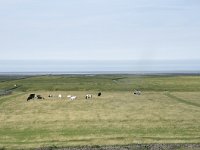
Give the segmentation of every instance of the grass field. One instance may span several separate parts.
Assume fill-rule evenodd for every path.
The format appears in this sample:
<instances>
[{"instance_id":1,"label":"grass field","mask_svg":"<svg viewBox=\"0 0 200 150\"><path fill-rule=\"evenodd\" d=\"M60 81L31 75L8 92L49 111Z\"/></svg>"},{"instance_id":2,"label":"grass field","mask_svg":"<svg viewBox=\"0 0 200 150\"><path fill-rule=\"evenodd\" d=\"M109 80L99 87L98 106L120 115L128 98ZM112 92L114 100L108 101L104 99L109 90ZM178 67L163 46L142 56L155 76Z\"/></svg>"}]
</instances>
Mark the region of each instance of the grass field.
<instances>
[{"instance_id":1,"label":"grass field","mask_svg":"<svg viewBox=\"0 0 200 150\"><path fill-rule=\"evenodd\" d=\"M0 89L12 88L16 83L19 87L11 95L0 97L0 147L10 149L31 148L47 146L56 146L60 147L71 146L94 145L118 145L138 143L200 143L200 76L145 76L123 75L98 75L94 76L68 75L55 76L49 75L47 76L38 76L19 79L14 77L8 80L4 77L3 82L0 81ZM46 98L45 100L35 100L27 102L26 99L30 93L40 94ZM142 95L134 95L132 91L135 88L142 90ZM71 101L66 98L68 94L77 96L77 100ZM85 100L85 95L89 93L93 94L93 99L89 100ZM64 97L60 99L56 97L61 93ZM98 98L97 94L101 90L102 96ZM48 98L49 94L55 95L53 98Z\"/></svg>"}]
</instances>

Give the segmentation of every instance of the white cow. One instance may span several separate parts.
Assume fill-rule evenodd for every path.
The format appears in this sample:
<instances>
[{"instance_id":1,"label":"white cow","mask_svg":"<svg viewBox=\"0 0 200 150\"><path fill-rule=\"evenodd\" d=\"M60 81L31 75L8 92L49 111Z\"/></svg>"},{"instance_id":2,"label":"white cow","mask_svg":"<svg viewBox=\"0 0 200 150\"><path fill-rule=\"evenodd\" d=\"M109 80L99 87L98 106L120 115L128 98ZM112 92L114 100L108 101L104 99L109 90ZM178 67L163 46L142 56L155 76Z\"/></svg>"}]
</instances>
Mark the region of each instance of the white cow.
<instances>
[{"instance_id":1,"label":"white cow","mask_svg":"<svg viewBox=\"0 0 200 150\"><path fill-rule=\"evenodd\" d=\"M71 98L71 95L67 95L67 98Z\"/></svg>"},{"instance_id":2,"label":"white cow","mask_svg":"<svg viewBox=\"0 0 200 150\"><path fill-rule=\"evenodd\" d=\"M78 97L76 96L72 96L71 95L70 100L74 100Z\"/></svg>"},{"instance_id":3,"label":"white cow","mask_svg":"<svg viewBox=\"0 0 200 150\"><path fill-rule=\"evenodd\" d=\"M62 95L60 94L59 93L58 98L62 98Z\"/></svg>"}]
</instances>

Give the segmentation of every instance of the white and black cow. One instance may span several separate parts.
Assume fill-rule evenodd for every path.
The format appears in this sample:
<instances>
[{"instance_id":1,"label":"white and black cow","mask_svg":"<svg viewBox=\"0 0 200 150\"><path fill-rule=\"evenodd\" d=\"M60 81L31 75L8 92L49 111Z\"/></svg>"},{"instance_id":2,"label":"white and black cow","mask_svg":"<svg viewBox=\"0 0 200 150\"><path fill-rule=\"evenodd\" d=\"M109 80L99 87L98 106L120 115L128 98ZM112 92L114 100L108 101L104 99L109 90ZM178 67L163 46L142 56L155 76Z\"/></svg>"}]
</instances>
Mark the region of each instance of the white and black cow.
<instances>
[{"instance_id":1,"label":"white and black cow","mask_svg":"<svg viewBox=\"0 0 200 150\"><path fill-rule=\"evenodd\" d=\"M85 97L85 99L89 99L92 98L92 94L87 94Z\"/></svg>"}]
</instances>

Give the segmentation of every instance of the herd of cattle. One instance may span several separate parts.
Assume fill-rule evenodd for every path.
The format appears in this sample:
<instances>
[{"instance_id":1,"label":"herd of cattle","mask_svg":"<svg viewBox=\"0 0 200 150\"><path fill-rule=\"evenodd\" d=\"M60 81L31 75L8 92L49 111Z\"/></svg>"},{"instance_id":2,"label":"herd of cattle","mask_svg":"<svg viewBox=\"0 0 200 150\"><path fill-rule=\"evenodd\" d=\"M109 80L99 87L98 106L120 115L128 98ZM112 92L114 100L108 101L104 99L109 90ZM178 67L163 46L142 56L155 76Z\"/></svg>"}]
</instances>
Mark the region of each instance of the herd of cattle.
<instances>
[{"instance_id":1,"label":"herd of cattle","mask_svg":"<svg viewBox=\"0 0 200 150\"><path fill-rule=\"evenodd\" d=\"M46 99L40 95L32 94L30 94L27 99L27 101L37 99ZM57 96L54 95L54 96L50 94L49 96L48 94L48 98L51 98L56 97L60 99L64 97L64 96L60 94ZM67 95L67 97L69 100L73 100L77 99L77 96L69 95ZM135 89L133 93L135 95L141 95L141 91L136 89ZM92 97L92 94L87 94L85 97L85 99L92 99L93 95ZM100 91L97 95L98 97L102 95L102 94Z\"/></svg>"},{"instance_id":2,"label":"herd of cattle","mask_svg":"<svg viewBox=\"0 0 200 150\"><path fill-rule=\"evenodd\" d=\"M32 94L30 94L27 99L27 101L31 100L40 99L46 99L40 95ZM77 97L78 96L68 95L67 94L67 98L70 100L75 100ZM50 98L57 97L61 99L62 97L63 99L63 95L59 94L58 96L54 96L50 94L50 95L47 96ZM87 94L85 97L85 99L91 99L92 98L92 94ZM97 96L101 96L102 94L100 91L97 95Z\"/></svg>"}]
</instances>

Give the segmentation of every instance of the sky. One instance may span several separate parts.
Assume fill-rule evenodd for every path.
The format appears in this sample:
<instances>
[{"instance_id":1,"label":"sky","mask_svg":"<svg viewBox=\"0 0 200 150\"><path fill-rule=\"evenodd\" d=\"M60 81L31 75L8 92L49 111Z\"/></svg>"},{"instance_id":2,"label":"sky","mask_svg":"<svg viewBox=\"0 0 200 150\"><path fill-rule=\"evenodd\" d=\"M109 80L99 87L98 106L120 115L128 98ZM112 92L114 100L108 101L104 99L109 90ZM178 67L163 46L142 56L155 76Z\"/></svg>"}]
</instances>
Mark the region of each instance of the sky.
<instances>
[{"instance_id":1,"label":"sky","mask_svg":"<svg viewBox=\"0 0 200 150\"><path fill-rule=\"evenodd\" d=\"M137 60L141 61L150 60L200 60L200 0L0 0L0 60L53 60L51 61L63 60L67 61L74 60L93 60L97 61L116 60Z\"/></svg>"}]
</instances>

